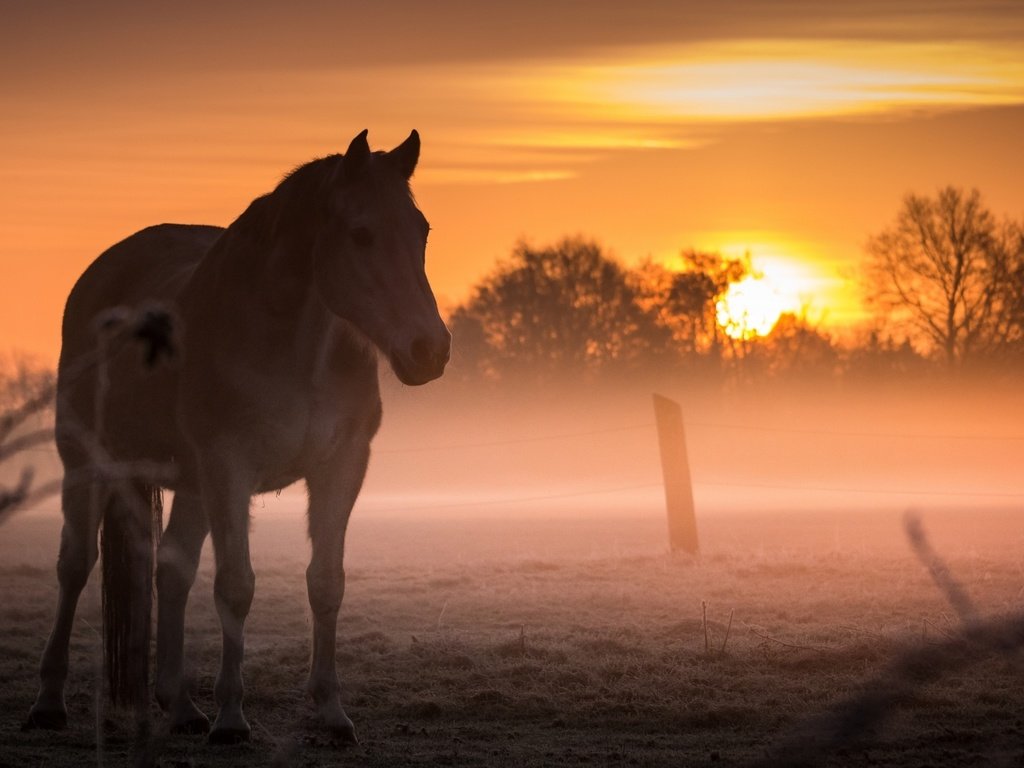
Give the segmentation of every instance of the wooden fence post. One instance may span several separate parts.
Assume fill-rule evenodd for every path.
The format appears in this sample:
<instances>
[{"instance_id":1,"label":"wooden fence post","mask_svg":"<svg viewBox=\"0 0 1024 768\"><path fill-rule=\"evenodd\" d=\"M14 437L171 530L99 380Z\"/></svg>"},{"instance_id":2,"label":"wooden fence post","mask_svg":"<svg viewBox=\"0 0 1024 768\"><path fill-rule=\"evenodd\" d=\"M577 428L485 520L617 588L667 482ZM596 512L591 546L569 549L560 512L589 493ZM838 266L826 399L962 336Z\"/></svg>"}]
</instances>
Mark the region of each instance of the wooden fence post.
<instances>
[{"instance_id":1,"label":"wooden fence post","mask_svg":"<svg viewBox=\"0 0 1024 768\"><path fill-rule=\"evenodd\" d=\"M699 550L692 486L687 456L682 409L678 402L657 394L653 396L665 490L670 546L671 551L681 550L693 555L698 554Z\"/></svg>"}]
</instances>

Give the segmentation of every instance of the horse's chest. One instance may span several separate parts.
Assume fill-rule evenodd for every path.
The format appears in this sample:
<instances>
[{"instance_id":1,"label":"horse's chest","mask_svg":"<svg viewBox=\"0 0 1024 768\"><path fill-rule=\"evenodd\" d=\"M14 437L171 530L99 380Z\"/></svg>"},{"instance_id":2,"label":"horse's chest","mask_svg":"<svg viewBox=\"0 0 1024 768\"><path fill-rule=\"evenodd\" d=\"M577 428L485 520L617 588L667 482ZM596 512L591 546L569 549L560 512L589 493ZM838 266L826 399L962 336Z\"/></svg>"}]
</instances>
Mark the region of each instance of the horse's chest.
<instances>
[{"instance_id":1,"label":"horse's chest","mask_svg":"<svg viewBox=\"0 0 1024 768\"><path fill-rule=\"evenodd\" d=\"M274 457L272 464L288 466L332 454L341 445L352 428L347 422L343 408L329 400L307 400L292 403L292 407L281 408L276 419L269 419L267 439L277 447L271 453Z\"/></svg>"},{"instance_id":2,"label":"horse's chest","mask_svg":"<svg viewBox=\"0 0 1024 768\"><path fill-rule=\"evenodd\" d=\"M345 408L343 404L327 399L314 399L308 412L300 452L314 457L332 455L358 430L355 415Z\"/></svg>"},{"instance_id":3,"label":"horse's chest","mask_svg":"<svg viewBox=\"0 0 1024 768\"><path fill-rule=\"evenodd\" d=\"M307 475L311 470L324 464L344 461L345 454L369 443L379 420L379 402L353 397L351 393L343 392L329 393L308 393L292 401L292 408L282 408L271 422L265 444L269 449L263 454L270 460L265 463L261 485L266 488L285 486Z\"/></svg>"}]
</instances>

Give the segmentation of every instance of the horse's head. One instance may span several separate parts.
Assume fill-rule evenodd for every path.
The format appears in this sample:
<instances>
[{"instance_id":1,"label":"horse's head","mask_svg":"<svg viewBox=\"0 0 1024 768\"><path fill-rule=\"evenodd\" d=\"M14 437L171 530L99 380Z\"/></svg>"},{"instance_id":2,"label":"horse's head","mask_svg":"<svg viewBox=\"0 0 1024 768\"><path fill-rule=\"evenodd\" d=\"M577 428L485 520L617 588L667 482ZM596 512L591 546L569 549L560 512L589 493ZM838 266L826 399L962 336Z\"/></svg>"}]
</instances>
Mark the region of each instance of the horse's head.
<instances>
[{"instance_id":1,"label":"horse's head","mask_svg":"<svg viewBox=\"0 0 1024 768\"><path fill-rule=\"evenodd\" d=\"M370 152L366 130L354 138L332 175L327 195L328 214L315 246L315 277L321 296L331 311L348 321L370 338L387 356L398 378L405 384L420 385L441 376L449 358L451 337L440 315L425 273L425 248L430 225L415 204L408 184L419 158L420 140L416 131L391 152Z\"/></svg>"}]
</instances>

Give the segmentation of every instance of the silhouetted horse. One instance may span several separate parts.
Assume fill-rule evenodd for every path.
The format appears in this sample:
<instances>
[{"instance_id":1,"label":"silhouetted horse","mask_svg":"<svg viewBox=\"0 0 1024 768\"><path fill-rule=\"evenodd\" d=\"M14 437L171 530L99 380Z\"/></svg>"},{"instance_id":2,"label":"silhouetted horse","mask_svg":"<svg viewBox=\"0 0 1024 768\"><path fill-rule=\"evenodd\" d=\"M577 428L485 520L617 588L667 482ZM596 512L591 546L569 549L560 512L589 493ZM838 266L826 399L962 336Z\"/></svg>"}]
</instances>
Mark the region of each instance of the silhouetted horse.
<instances>
[{"instance_id":1,"label":"silhouetted horse","mask_svg":"<svg viewBox=\"0 0 1024 768\"><path fill-rule=\"evenodd\" d=\"M223 633L222 661L214 692L220 709L209 737L216 742L246 739L251 731L242 711L243 626L255 591L248 536L250 496L305 480L309 494L308 527L313 551L306 576L313 621L312 655L308 689L324 724L342 738L354 739L354 730L341 705L335 668L336 624L344 589L343 552L347 521L367 469L370 442L381 419L376 345L404 384L419 386L442 375L451 343L423 269L429 224L414 203L408 184L418 160L420 144L416 131L391 152L370 152L364 130L344 153L315 160L295 170L271 193L259 198L228 228L164 224L146 229L108 249L85 271L70 294L65 310L58 387L57 440L64 467L63 527L58 568L60 595L55 624L41 660L41 690L29 716L29 725L60 728L67 722L64 695L70 632L77 601L96 559L99 516L103 523L105 640L109 685L115 702L148 703L148 661L153 520L150 513L157 482L106 475L99 461L172 463L174 500L157 552L157 698L175 730L206 731L210 723L190 698L183 669L184 612L205 537L211 532L216 557L215 602ZM83 375L81 362L97 355L96 318L116 306L136 306L155 300L171 307L183 330L179 365L147 371L133 346L113 342L101 360L102 376Z\"/></svg>"}]
</instances>

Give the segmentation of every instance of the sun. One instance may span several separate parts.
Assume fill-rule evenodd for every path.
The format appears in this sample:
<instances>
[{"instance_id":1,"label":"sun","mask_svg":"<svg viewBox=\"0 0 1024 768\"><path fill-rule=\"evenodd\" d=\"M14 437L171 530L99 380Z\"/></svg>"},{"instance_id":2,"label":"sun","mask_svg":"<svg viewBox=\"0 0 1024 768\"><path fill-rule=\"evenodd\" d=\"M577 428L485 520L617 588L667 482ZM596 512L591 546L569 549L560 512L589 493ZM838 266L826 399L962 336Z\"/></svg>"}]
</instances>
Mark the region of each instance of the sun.
<instances>
[{"instance_id":1,"label":"sun","mask_svg":"<svg viewBox=\"0 0 1024 768\"><path fill-rule=\"evenodd\" d=\"M849 278L842 275L832 263L820 255L825 250L820 243L796 240L781 232L753 230L710 230L689 234L699 251L719 254L726 259L738 261L746 265L746 276L728 287L715 303L716 323L728 338L739 341L748 341L771 334L783 314L791 314L815 327L827 327L830 333L841 333L842 327L835 324L835 317L841 317L841 323L851 324L863 318L859 296L849 288ZM674 272L689 269L685 260L677 254L663 256L665 266Z\"/></svg>"},{"instance_id":2,"label":"sun","mask_svg":"<svg viewBox=\"0 0 1024 768\"><path fill-rule=\"evenodd\" d=\"M718 323L731 338L740 340L769 335L783 312L796 310L791 297L787 297L773 282L764 276L751 275L731 285L726 293L716 304L716 315Z\"/></svg>"},{"instance_id":3,"label":"sun","mask_svg":"<svg viewBox=\"0 0 1024 768\"><path fill-rule=\"evenodd\" d=\"M737 340L748 340L769 335L783 314L788 313L804 316L811 312L820 323L826 317L829 307L836 299L836 285L839 281L824 268L815 256L816 247L793 241L781 233L755 231L731 232L702 232L700 247L706 250L720 253L729 258L747 261L750 270L744 278L732 284L715 305L717 322L727 336Z\"/></svg>"}]
</instances>

